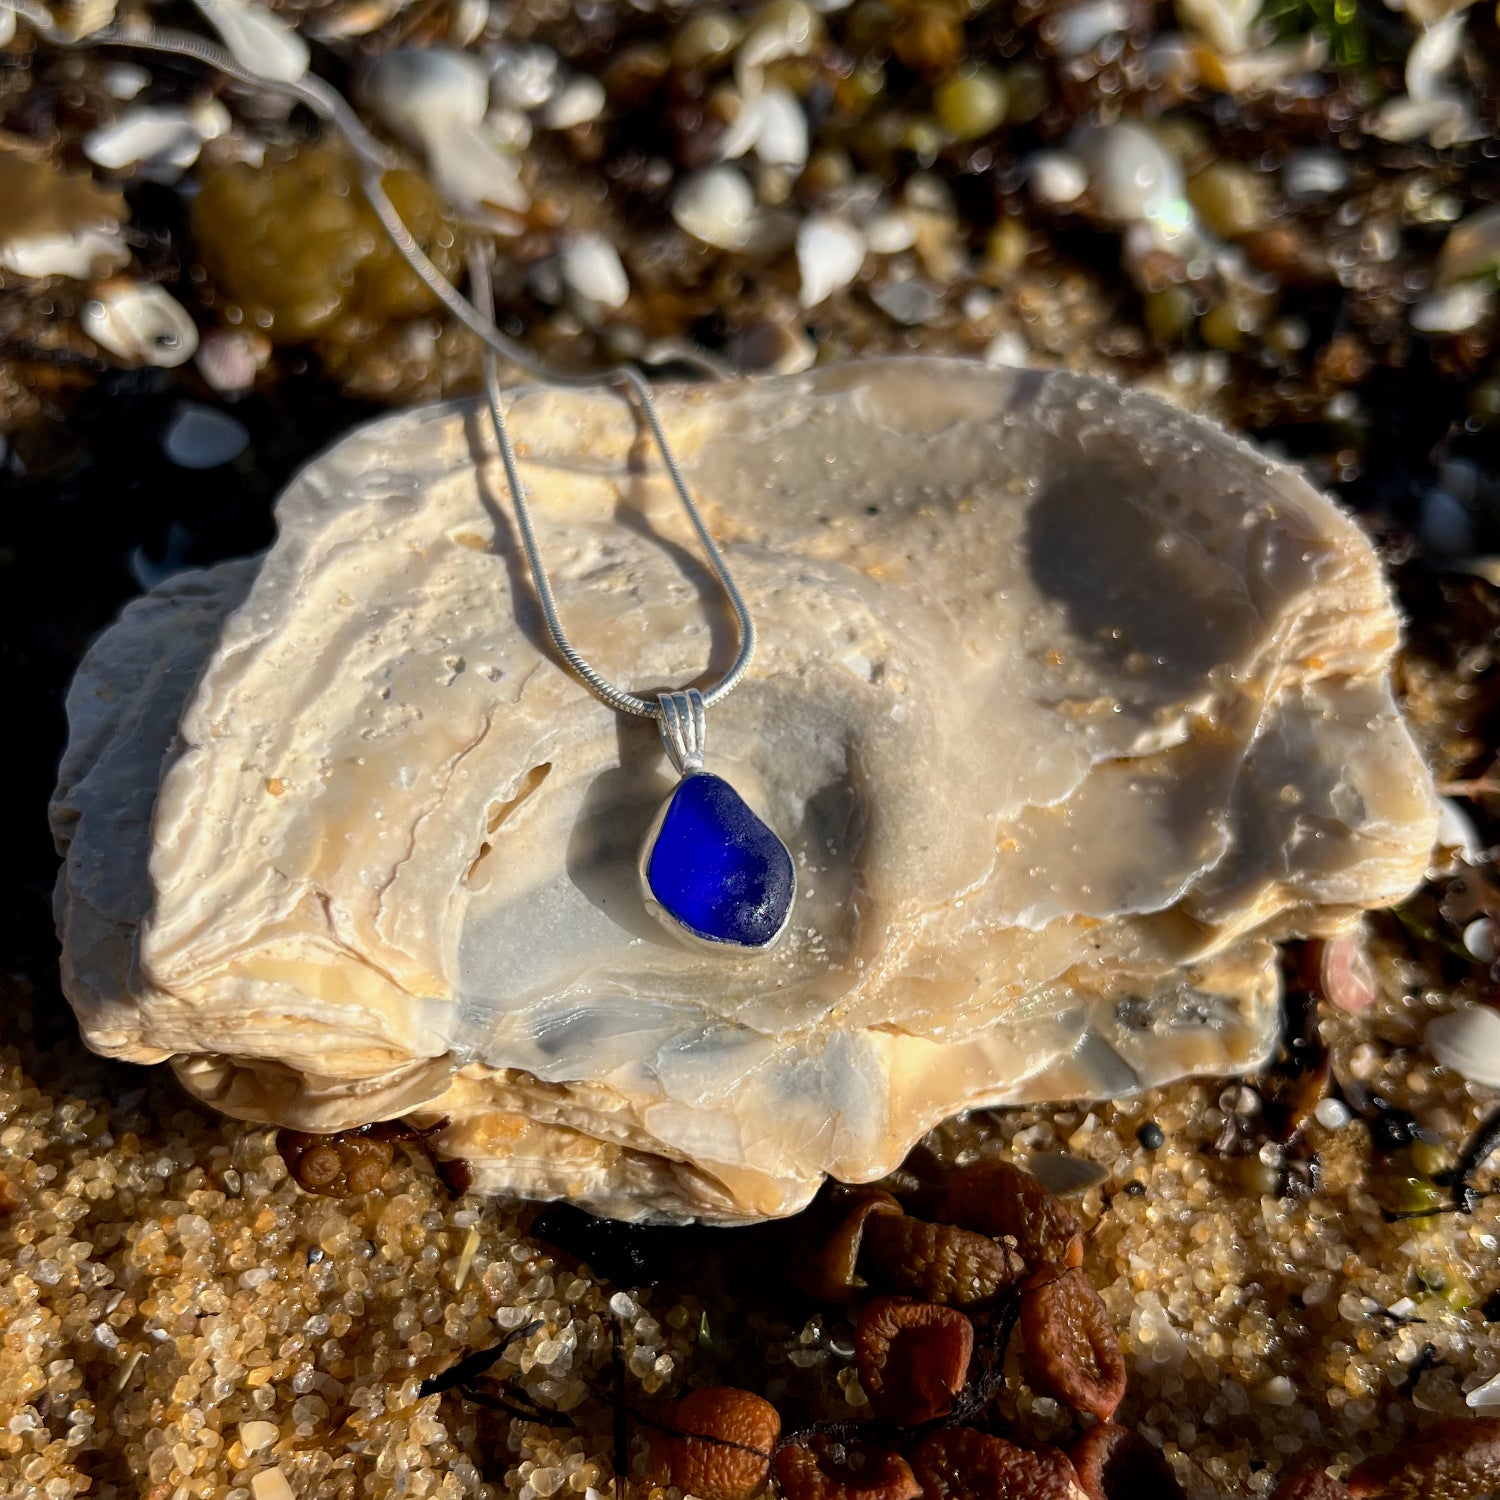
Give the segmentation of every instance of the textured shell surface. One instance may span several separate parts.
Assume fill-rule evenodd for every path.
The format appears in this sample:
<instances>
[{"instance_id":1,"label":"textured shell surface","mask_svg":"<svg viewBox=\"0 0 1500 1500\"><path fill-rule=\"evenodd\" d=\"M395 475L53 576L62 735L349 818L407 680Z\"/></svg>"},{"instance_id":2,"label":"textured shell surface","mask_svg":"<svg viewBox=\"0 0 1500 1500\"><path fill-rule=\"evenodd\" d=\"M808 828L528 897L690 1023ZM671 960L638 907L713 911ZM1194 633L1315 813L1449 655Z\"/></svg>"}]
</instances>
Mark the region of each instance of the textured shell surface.
<instances>
[{"instance_id":1,"label":"textured shell surface","mask_svg":"<svg viewBox=\"0 0 1500 1500\"><path fill-rule=\"evenodd\" d=\"M68 702L72 734L52 812L65 862L56 894L67 991L92 1047L136 1062L170 1061L187 1088L234 1116L326 1131L399 1115L447 1119L437 1148L469 1163L476 1189L562 1197L617 1216L740 1221L795 1211L825 1177L878 1178L936 1121L968 1106L1122 1093L1179 1076L1256 1067L1276 1037L1279 938L1346 931L1363 908L1400 899L1424 875L1438 803L1387 684L1399 623L1373 551L1356 525L1295 474L1191 415L1086 377L923 358L660 392L663 422L758 622L761 646L746 682L709 715L709 768L727 778L789 844L799 891L787 935L769 955L737 956L678 947L644 911L636 875L641 840L673 782L655 727L597 703L545 645L492 442L473 403L401 411L348 435L295 478L278 504L279 539L265 557L175 577L129 607L84 660ZM734 628L632 410L609 393L527 388L507 398L545 554L571 637L614 682L652 692L711 680L735 655Z\"/></svg>"}]
</instances>

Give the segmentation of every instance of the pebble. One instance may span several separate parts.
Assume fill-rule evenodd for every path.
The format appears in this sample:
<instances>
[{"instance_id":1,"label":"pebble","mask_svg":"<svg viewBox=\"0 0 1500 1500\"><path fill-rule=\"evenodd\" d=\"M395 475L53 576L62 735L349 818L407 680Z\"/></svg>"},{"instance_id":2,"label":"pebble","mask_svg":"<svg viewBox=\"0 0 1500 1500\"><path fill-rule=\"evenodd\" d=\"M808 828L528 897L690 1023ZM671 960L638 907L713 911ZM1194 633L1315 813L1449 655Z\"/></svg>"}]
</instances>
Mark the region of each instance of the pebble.
<instances>
[{"instance_id":1,"label":"pebble","mask_svg":"<svg viewBox=\"0 0 1500 1500\"><path fill-rule=\"evenodd\" d=\"M1497 942L1496 924L1490 917L1482 917L1466 925L1463 935L1463 946L1480 963L1493 964L1500 953L1500 946Z\"/></svg>"},{"instance_id":2,"label":"pebble","mask_svg":"<svg viewBox=\"0 0 1500 1500\"><path fill-rule=\"evenodd\" d=\"M684 181L673 198L671 210L673 218L684 231L708 245L731 250L743 248L750 239L756 211L754 194L746 177L736 169L720 166L694 174Z\"/></svg>"},{"instance_id":3,"label":"pebble","mask_svg":"<svg viewBox=\"0 0 1500 1500\"><path fill-rule=\"evenodd\" d=\"M1488 284L1469 281L1434 293L1424 298L1413 307L1410 318L1413 328L1420 332L1440 334L1462 332L1474 326L1490 314L1495 304L1494 288Z\"/></svg>"},{"instance_id":4,"label":"pebble","mask_svg":"<svg viewBox=\"0 0 1500 1500\"><path fill-rule=\"evenodd\" d=\"M896 322L908 326L919 326L930 322L938 315L943 303L943 293L931 284L916 278L906 280L889 282L871 294L877 306Z\"/></svg>"},{"instance_id":5,"label":"pebble","mask_svg":"<svg viewBox=\"0 0 1500 1500\"><path fill-rule=\"evenodd\" d=\"M609 240L596 232L571 236L564 244L559 255L559 269L563 283L587 304L613 311L623 306L628 299L630 291L629 279L617 250Z\"/></svg>"},{"instance_id":6,"label":"pebble","mask_svg":"<svg viewBox=\"0 0 1500 1500\"><path fill-rule=\"evenodd\" d=\"M816 346L802 329L786 322L768 320L751 325L735 336L730 345L731 361L737 369L759 373L786 375L798 374L812 367L816 360Z\"/></svg>"},{"instance_id":7,"label":"pebble","mask_svg":"<svg viewBox=\"0 0 1500 1500\"><path fill-rule=\"evenodd\" d=\"M183 403L162 435L162 449L171 462L181 468L201 470L219 467L239 456L249 446L250 436L247 429L233 417L210 407L195 403Z\"/></svg>"},{"instance_id":8,"label":"pebble","mask_svg":"<svg viewBox=\"0 0 1500 1500\"><path fill-rule=\"evenodd\" d=\"M913 247L917 241L917 229L909 216L895 211L878 216L864 226L865 241L870 252L883 255L898 254Z\"/></svg>"},{"instance_id":9,"label":"pebble","mask_svg":"<svg viewBox=\"0 0 1500 1500\"><path fill-rule=\"evenodd\" d=\"M1027 178L1033 195L1040 202L1051 205L1064 205L1074 202L1083 196L1088 187L1088 172L1082 161L1071 153L1060 151L1042 151L1032 156L1026 166Z\"/></svg>"},{"instance_id":10,"label":"pebble","mask_svg":"<svg viewBox=\"0 0 1500 1500\"><path fill-rule=\"evenodd\" d=\"M1265 226L1272 214L1272 204L1266 175L1240 163L1220 160L1199 172L1188 183L1186 196L1209 232L1227 239L1241 238Z\"/></svg>"},{"instance_id":11,"label":"pebble","mask_svg":"<svg viewBox=\"0 0 1500 1500\"><path fill-rule=\"evenodd\" d=\"M1139 1143L1146 1150L1155 1151L1160 1149L1165 1142L1165 1134L1160 1124L1153 1120L1148 1120L1137 1129L1136 1136Z\"/></svg>"},{"instance_id":12,"label":"pebble","mask_svg":"<svg viewBox=\"0 0 1500 1500\"><path fill-rule=\"evenodd\" d=\"M279 1438L279 1428L272 1422L260 1420L248 1420L239 1423L238 1432L241 1444L248 1454L271 1446Z\"/></svg>"},{"instance_id":13,"label":"pebble","mask_svg":"<svg viewBox=\"0 0 1500 1500\"><path fill-rule=\"evenodd\" d=\"M956 141L971 141L987 135L1005 120L1009 93L1004 78L992 68L980 66L943 81L934 89L934 107L939 123Z\"/></svg>"},{"instance_id":14,"label":"pebble","mask_svg":"<svg viewBox=\"0 0 1500 1500\"><path fill-rule=\"evenodd\" d=\"M493 92L502 104L527 112L541 108L549 102L559 87L559 58L550 48L539 46L524 46L505 49L496 54L491 63L491 75Z\"/></svg>"},{"instance_id":15,"label":"pebble","mask_svg":"<svg viewBox=\"0 0 1500 1500\"><path fill-rule=\"evenodd\" d=\"M1181 166L1152 131L1137 123L1119 122L1111 125L1091 128L1079 132L1074 145L1085 166L1098 208L1107 218L1123 224L1147 221L1173 231L1185 228L1190 218Z\"/></svg>"},{"instance_id":16,"label":"pebble","mask_svg":"<svg viewBox=\"0 0 1500 1500\"><path fill-rule=\"evenodd\" d=\"M1029 345L1023 336L1014 330L1007 330L997 335L986 348L984 358L986 364L997 367L1025 368L1029 366L1031 353Z\"/></svg>"},{"instance_id":17,"label":"pebble","mask_svg":"<svg viewBox=\"0 0 1500 1500\"><path fill-rule=\"evenodd\" d=\"M807 161L809 146L807 120L797 99L785 88L771 87L745 103L739 115L726 132L721 143L720 152L724 160L737 159L753 149L758 159L768 165L780 165L801 168Z\"/></svg>"},{"instance_id":18,"label":"pebble","mask_svg":"<svg viewBox=\"0 0 1500 1500\"><path fill-rule=\"evenodd\" d=\"M1089 53L1105 39L1129 28L1132 10L1126 0L1084 0L1083 4L1077 4L1055 11L1047 23L1046 38L1063 57L1077 57Z\"/></svg>"},{"instance_id":19,"label":"pebble","mask_svg":"<svg viewBox=\"0 0 1500 1500\"><path fill-rule=\"evenodd\" d=\"M227 133L232 123L225 107L216 100L200 109L141 106L127 112L110 124L93 130L83 140L83 151L90 161L109 170L118 171L139 166L155 180L173 182L197 160L205 141Z\"/></svg>"},{"instance_id":20,"label":"pebble","mask_svg":"<svg viewBox=\"0 0 1500 1500\"><path fill-rule=\"evenodd\" d=\"M1497 1374L1465 1394L1465 1404L1472 1409L1483 1411L1500 1411L1500 1374Z\"/></svg>"},{"instance_id":21,"label":"pebble","mask_svg":"<svg viewBox=\"0 0 1500 1500\"><path fill-rule=\"evenodd\" d=\"M78 315L83 331L100 346L127 362L171 368L186 362L196 351L199 337L191 318L166 290L155 283L140 283L121 278L102 284Z\"/></svg>"},{"instance_id":22,"label":"pebble","mask_svg":"<svg viewBox=\"0 0 1500 1500\"><path fill-rule=\"evenodd\" d=\"M1500 1012L1488 1007L1469 1005L1434 1019L1427 1025L1424 1035L1425 1044L1438 1063L1451 1069L1469 1081L1493 1087L1500 1086Z\"/></svg>"},{"instance_id":23,"label":"pebble","mask_svg":"<svg viewBox=\"0 0 1500 1500\"><path fill-rule=\"evenodd\" d=\"M828 215L812 215L803 221L797 232L796 251L800 280L800 302L805 309L818 306L831 294L849 285L859 273L866 255L866 241L859 230L844 220Z\"/></svg>"},{"instance_id":24,"label":"pebble","mask_svg":"<svg viewBox=\"0 0 1500 1500\"><path fill-rule=\"evenodd\" d=\"M1293 153L1282 167L1281 178L1283 191L1291 198L1309 198L1325 196L1341 191L1348 184L1348 171L1340 157L1332 151L1311 149Z\"/></svg>"},{"instance_id":25,"label":"pebble","mask_svg":"<svg viewBox=\"0 0 1500 1500\"><path fill-rule=\"evenodd\" d=\"M1439 282L1447 284L1489 274L1500 268L1500 207L1490 207L1464 218L1450 231L1439 254L1437 268Z\"/></svg>"},{"instance_id":26,"label":"pebble","mask_svg":"<svg viewBox=\"0 0 1500 1500\"><path fill-rule=\"evenodd\" d=\"M1048 1191L1059 1197L1074 1195L1096 1186L1108 1177L1108 1170L1097 1162L1065 1153L1036 1153L1026 1160L1025 1169L1038 1179Z\"/></svg>"},{"instance_id":27,"label":"pebble","mask_svg":"<svg viewBox=\"0 0 1500 1500\"><path fill-rule=\"evenodd\" d=\"M214 390L224 395L239 395L250 389L271 352L269 342L262 337L239 330L211 329L201 339L196 360L197 368L207 384Z\"/></svg>"},{"instance_id":28,"label":"pebble","mask_svg":"<svg viewBox=\"0 0 1500 1500\"><path fill-rule=\"evenodd\" d=\"M1333 1097L1325 1097L1318 1102L1313 1111L1315 1120L1326 1129L1334 1130L1339 1129L1348 1124L1352 1118L1351 1112L1343 1102Z\"/></svg>"},{"instance_id":29,"label":"pebble","mask_svg":"<svg viewBox=\"0 0 1500 1500\"><path fill-rule=\"evenodd\" d=\"M151 81L151 74L141 66L126 62L117 62L108 65L101 71L101 82L106 92L116 100L127 102L136 98Z\"/></svg>"},{"instance_id":30,"label":"pebble","mask_svg":"<svg viewBox=\"0 0 1500 1500\"><path fill-rule=\"evenodd\" d=\"M296 1496L282 1469L278 1466L258 1472L250 1481L250 1489L253 1500L296 1500Z\"/></svg>"},{"instance_id":31,"label":"pebble","mask_svg":"<svg viewBox=\"0 0 1500 1500\"><path fill-rule=\"evenodd\" d=\"M606 94L602 84L591 76L581 75L571 80L550 99L542 113L542 122L548 129L565 130L595 121L603 112L606 101Z\"/></svg>"}]
</instances>

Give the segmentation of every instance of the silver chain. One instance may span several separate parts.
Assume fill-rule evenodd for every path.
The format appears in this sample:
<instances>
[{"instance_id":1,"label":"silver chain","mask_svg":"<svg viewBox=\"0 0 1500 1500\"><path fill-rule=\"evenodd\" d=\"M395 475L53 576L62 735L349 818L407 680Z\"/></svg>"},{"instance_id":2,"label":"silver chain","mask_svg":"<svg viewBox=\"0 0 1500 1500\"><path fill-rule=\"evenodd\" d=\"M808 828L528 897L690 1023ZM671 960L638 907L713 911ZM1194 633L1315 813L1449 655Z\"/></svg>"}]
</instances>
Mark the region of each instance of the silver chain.
<instances>
[{"instance_id":1,"label":"silver chain","mask_svg":"<svg viewBox=\"0 0 1500 1500\"><path fill-rule=\"evenodd\" d=\"M487 402L517 514L518 525L547 630L558 653L593 693L615 710L666 722L665 698L646 699L611 684L582 655L566 636L536 539L529 506L504 416L496 355L500 355L544 383L576 388L625 386L645 418L670 479L737 621L740 649L731 667L709 690L692 693L706 707L721 701L743 680L756 648L756 631L749 610L701 514L666 435L650 387L638 370L630 366L584 375L553 372L495 326L488 260L480 246L470 244L469 265L473 301L463 296L423 251L383 188L382 177L395 163L338 92L312 75L296 81L269 79L242 66L225 50L192 33L149 26L112 26L78 39L58 30L49 12L32 0L0 0L0 8L12 10L51 44L69 49L106 44L191 58L248 85L274 90L297 100L335 129L357 157L361 189L396 249L439 301L483 342ZM720 376L726 371L702 352L673 348L666 351Z\"/></svg>"}]
</instances>

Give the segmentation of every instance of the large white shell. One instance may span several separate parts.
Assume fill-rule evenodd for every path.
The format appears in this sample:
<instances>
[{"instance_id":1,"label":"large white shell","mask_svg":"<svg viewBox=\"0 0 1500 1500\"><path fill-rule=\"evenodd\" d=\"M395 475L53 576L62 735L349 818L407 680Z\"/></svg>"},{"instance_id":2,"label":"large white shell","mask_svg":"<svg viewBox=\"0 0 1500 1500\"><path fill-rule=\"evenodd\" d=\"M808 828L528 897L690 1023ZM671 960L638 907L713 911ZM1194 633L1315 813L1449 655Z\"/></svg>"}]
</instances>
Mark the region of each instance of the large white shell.
<instances>
[{"instance_id":1,"label":"large white shell","mask_svg":"<svg viewBox=\"0 0 1500 1500\"><path fill-rule=\"evenodd\" d=\"M710 715L710 765L733 781L792 847L800 888L789 934L772 955L740 959L675 947L644 913L634 874L640 838L671 785L654 727L602 708L544 647L496 460L472 404L397 413L350 435L297 477L279 503L280 539L264 560L177 577L131 607L88 655L68 700L72 731L53 814L66 863L57 894L66 986L91 1046L142 1063L170 1059L186 1086L233 1115L328 1130L411 1111L450 1117L439 1147L470 1162L477 1188L567 1197L613 1214L740 1219L793 1211L828 1173L856 1181L885 1173L930 1124L968 1105L1122 1092L1183 1074L1253 1067L1275 1038L1277 937L1347 930L1360 908L1399 898L1424 875L1437 803L1386 682L1398 624L1373 552L1358 528L1296 475L1189 415L1082 376L910 359L661 394L663 419L761 628L761 648L747 681ZM684 684L730 660L733 635L657 463L626 407L607 393L530 389L509 402L547 559L570 632L611 677L639 689Z\"/></svg>"}]
</instances>

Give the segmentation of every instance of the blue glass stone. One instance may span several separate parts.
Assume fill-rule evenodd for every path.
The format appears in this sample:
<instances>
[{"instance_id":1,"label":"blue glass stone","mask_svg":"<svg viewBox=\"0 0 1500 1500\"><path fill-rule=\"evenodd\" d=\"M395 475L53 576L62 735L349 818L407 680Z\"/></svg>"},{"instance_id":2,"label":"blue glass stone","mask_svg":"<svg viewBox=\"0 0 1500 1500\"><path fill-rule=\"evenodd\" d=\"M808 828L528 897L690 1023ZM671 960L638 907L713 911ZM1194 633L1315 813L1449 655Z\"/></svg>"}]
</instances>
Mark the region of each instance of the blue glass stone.
<instances>
[{"instance_id":1,"label":"blue glass stone","mask_svg":"<svg viewBox=\"0 0 1500 1500\"><path fill-rule=\"evenodd\" d=\"M796 882L791 858L783 843L726 781L712 774L698 773L684 778L671 797L647 862L646 879L652 896L670 917L696 937L745 948L763 948L775 940L787 920Z\"/></svg>"}]
</instances>

